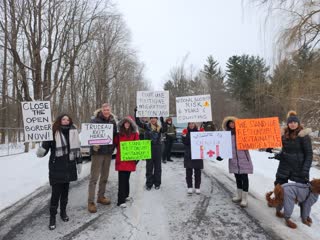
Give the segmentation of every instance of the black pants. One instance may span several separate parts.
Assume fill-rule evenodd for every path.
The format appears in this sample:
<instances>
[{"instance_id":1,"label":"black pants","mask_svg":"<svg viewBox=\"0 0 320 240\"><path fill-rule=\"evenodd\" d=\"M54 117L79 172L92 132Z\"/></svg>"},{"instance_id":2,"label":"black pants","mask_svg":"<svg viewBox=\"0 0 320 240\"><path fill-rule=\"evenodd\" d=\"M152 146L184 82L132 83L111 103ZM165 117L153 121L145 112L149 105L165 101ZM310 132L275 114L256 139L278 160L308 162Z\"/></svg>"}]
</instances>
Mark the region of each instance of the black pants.
<instances>
[{"instance_id":1,"label":"black pants","mask_svg":"<svg viewBox=\"0 0 320 240\"><path fill-rule=\"evenodd\" d=\"M50 215L55 215L57 214L57 210L60 200L60 210L65 212L68 201L69 185L69 183L57 183L52 185L52 192L50 204Z\"/></svg>"},{"instance_id":2,"label":"black pants","mask_svg":"<svg viewBox=\"0 0 320 240\"><path fill-rule=\"evenodd\" d=\"M200 188L201 180L201 169L187 168L186 169L186 178L187 186L188 188L192 188L193 186L192 180L193 170L194 172L195 188L198 189Z\"/></svg>"},{"instance_id":3,"label":"black pants","mask_svg":"<svg viewBox=\"0 0 320 240\"><path fill-rule=\"evenodd\" d=\"M126 198L129 197L130 187L129 181L131 172L129 171L119 171L118 174L118 206L121 204L126 202Z\"/></svg>"},{"instance_id":4,"label":"black pants","mask_svg":"<svg viewBox=\"0 0 320 240\"><path fill-rule=\"evenodd\" d=\"M156 144L158 145L152 145L152 154L151 152L152 157L150 160L146 160L146 187L151 188L154 184L156 188L157 187L161 185L161 144Z\"/></svg>"},{"instance_id":5,"label":"black pants","mask_svg":"<svg viewBox=\"0 0 320 240\"><path fill-rule=\"evenodd\" d=\"M163 161L169 160L168 161L171 159L171 151L173 143L173 139L172 139L168 137L167 136L165 143L165 145L162 157Z\"/></svg>"},{"instance_id":6,"label":"black pants","mask_svg":"<svg viewBox=\"0 0 320 240\"><path fill-rule=\"evenodd\" d=\"M248 192L249 187L249 183L248 174L233 174L235 175L237 187L238 189L242 189L243 191Z\"/></svg>"}]
</instances>

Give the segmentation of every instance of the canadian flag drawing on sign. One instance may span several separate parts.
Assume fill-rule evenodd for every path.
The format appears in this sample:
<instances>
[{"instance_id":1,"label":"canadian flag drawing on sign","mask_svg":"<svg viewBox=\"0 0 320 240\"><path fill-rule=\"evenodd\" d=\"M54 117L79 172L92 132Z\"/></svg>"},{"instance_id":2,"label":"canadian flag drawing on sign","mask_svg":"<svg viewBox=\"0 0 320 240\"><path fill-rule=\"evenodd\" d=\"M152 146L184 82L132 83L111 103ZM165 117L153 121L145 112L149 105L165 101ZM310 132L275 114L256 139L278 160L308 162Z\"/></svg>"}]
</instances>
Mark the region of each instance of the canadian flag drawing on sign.
<instances>
[{"instance_id":1,"label":"canadian flag drawing on sign","mask_svg":"<svg viewBox=\"0 0 320 240\"><path fill-rule=\"evenodd\" d=\"M214 151L210 149L207 153L207 155L211 158L214 156L215 152Z\"/></svg>"},{"instance_id":2,"label":"canadian flag drawing on sign","mask_svg":"<svg viewBox=\"0 0 320 240\"><path fill-rule=\"evenodd\" d=\"M222 158L232 158L232 150L231 135L230 131L212 131L202 132L191 132L190 136L191 140L191 159L194 160L203 159L214 160L219 156Z\"/></svg>"}]
</instances>

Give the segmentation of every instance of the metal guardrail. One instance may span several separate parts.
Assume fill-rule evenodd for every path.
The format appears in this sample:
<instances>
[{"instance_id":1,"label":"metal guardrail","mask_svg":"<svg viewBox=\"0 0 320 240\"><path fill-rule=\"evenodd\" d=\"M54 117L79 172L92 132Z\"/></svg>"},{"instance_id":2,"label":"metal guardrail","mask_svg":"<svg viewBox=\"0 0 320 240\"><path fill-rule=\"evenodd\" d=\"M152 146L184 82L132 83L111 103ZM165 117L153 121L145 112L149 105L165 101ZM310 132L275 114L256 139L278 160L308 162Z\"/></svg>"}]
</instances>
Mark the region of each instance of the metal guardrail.
<instances>
[{"instance_id":1,"label":"metal guardrail","mask_svg":"<svg viewBox=\"0 0 320 240\"><path fill-rule=\"evenodd\" d=\"M6 156L23 153L25 149L24 140L24 129L22 128L4 128L0 127L0 139L2 139L2 134L4 134L4 142L0 144L0 157Z\"/></svg>"}]
</instances>

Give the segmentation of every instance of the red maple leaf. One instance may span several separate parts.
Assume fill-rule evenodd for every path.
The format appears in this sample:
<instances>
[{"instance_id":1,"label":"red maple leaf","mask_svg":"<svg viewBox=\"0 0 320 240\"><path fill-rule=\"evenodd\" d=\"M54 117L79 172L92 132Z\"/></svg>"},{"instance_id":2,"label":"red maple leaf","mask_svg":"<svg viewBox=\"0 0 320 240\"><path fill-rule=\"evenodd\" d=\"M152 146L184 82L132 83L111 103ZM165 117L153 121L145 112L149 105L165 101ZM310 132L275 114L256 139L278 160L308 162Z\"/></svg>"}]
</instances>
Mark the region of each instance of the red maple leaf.
<instances>
[{"instance_id":1,"label":"red maple leaf","mask_svg":"<svg viewBox=\"0 0 320 240\"><path fill-rule=\"evenodd\" d=\"M216 153L212 150L210 150L206 153L210 156L208 157L211 157Z\"/></svg>"}]
</instances>

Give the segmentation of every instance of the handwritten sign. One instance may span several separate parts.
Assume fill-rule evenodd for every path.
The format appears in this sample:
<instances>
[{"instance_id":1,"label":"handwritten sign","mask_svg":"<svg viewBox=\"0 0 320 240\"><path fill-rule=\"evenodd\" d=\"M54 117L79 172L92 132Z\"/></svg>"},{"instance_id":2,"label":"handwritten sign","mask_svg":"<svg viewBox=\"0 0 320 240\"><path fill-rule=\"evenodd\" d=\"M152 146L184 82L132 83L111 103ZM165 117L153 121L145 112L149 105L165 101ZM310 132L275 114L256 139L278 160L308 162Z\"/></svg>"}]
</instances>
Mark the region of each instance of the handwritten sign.
<instances>
[{"instance_id":1,"label":"handwritten sign","mask_svg":"<svg viewBox=\"0 0 320 240\"><path fill-rule=\"evenodd\" d=\"M215 131L213 132L191 132L191 155L192 159L216 159L217 155L223 158L232 158L232 151L231 132L227 131Z\"/></svg>"},{"instance_id":2,"label":"handwritten sign","mask_svg":"<svg viewBox=\"0 0 320 240\"><path fill-rule=\"evenodd\" d=\"M120 157L121 161L140 160L146 160L151 159L151 141L149 140L140 140L136 141L128 141L120 142Z\"/></svg>"},{"instance_id":3,"label":"handwritten sign","mask_svg":"<svg viewBox=\"0 0 320 240\"><path fill-rule=\"evenodd\" d=\"M22 102L22 112L24 124L25 141L28 142L49 141L53 140L52 123L50 103L49 101L34 101L32 102Z\"/></svg>"},{"instance_id":4,"label":"handwritten sign","mask_svg":"<svg viewBox=\"0 0 320 240\"><path fill-rule=\"evenodd\" d=\"M138 91L137 94L137 117L165 117L169 116L169 91Z\"/></svg>"},{"instance_id":5,"label":"handwritten sign","mask_svg":"<svg viewBox=\"0 0 320 240\"><path fill-rule=\"evenodd\" d=\"M211 121L212 119L211 106L211 99L210 95L200 95L196 96L178 97L176 99L177 123L198 122Z\"/></svg>"},{"instance_id":6,"label":"handwritten sign","mask_svg":"<svg viewBox=\"0 0 320 240\"><path fill-rule=\"evenodd\" d=\"M235 123L236 135L237 149L242 150L254 149L265 148L269 148L282 147L282 144L280 130L279 120L276 116L271 118L247 119L237 119Z\"/></svg>"},{"instance_id":7,"label":"handwritten sign","mask_svg":"<svg viewBox=\"0 0 320 240\"><path fill-rule=\"evenodd\" d=\"M95 145L109 145L113 144L113 124L106 124L86 123L82 123L80 138L81 144L82 146Z\"/></svg>"}]
</instances>

